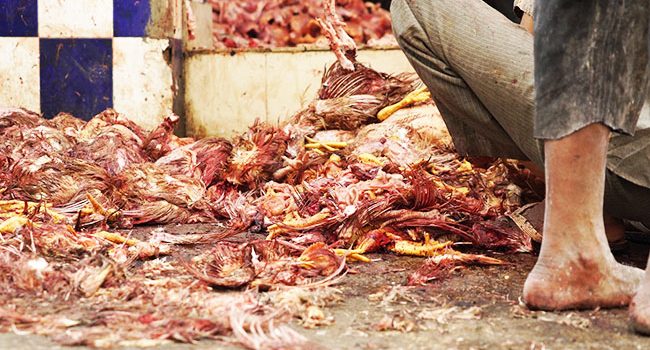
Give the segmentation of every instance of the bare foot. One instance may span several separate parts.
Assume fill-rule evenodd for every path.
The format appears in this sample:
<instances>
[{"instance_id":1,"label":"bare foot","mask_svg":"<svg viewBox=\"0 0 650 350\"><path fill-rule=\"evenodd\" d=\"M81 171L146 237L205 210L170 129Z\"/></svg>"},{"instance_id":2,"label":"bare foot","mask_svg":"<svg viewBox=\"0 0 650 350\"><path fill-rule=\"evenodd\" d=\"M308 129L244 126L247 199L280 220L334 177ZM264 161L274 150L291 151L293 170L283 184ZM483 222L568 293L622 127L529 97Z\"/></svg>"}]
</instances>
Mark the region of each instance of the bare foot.
<instances>
[{"instance_id":1,"label":"bare foot","mask_svg":"<svg viewBox=\"0 0 650 350\"><path fill-rule=\"evenodd\" d=\"M637 332L650 335L650 272L647 268L646 272L646 276L637 293L632 300L629 311L632 326Z\"/></svg>"},{"instance_id":2,"label":"bare foot","mask_svg":"<svg viewBox=\"0 0 650 350\"><path fill-rule=\"evenodd\" d=\"M613 258L589 256L578 252L575 257L561 257L562 253L557 253L552 259L546 258L541 256L525 282L523 294L524 301L530 308L548 310L585 309L592 309L598 307L619 307L627 305L636 291L643 277L643 270L617 263Z\"/></svg>"},{"instance_id":3,"label":"bare foot","mask_svg":"<svg viewBox=\"0 0 650 350\"><path fill-rule=\"evenodd\" d=\"M526 280L523 293L524 301L532 308L551 310L576 309L603 307L620 307L628 304L641 282L644 273L639 269L622 265L616 262L608 246L603 211L603 199L607 148L610 131L603 124L591 124L561 139L545 141L546 191L544 234L538 261Z\"/></svg>"}]
</instances>

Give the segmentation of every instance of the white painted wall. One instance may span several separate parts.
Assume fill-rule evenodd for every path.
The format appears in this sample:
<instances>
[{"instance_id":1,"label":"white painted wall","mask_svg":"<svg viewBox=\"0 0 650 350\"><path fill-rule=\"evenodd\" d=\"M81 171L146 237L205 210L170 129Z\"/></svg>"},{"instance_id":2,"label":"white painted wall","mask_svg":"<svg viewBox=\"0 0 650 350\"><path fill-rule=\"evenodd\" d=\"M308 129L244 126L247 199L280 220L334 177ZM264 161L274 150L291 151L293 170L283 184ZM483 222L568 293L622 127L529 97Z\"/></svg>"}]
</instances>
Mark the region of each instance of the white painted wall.
<instances>
[{"instance_id":1,"label":"white painted wall","mask_svg":"<svg viewBox=\"0 0 650 350\"><path fill-rule=\"evenodd\" d=\"M324 68L334 62L335 56L329 51L307 51L286 50L273 52L245 52L232 55L228 53L194 53L187 57L184 64L186 117L188 135L203 136L230 136L243 130L257 118L273 122L286 118L307 105L315 98ZM393 74L413 71L402 51L396 48L379 50L369 49L359 51L358 60L379 71Z\"/></svg>"}]
</instances>

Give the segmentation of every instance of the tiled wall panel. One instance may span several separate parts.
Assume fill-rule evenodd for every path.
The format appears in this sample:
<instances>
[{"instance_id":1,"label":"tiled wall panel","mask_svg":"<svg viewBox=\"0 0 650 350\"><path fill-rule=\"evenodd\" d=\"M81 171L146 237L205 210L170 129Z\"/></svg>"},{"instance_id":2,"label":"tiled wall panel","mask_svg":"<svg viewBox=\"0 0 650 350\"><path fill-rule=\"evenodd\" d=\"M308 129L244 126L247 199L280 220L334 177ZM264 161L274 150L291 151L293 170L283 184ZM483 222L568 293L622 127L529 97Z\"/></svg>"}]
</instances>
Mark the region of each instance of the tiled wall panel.
<instances>
[{"instance_id":1,"label":"tiled wall panel","mask_svg":"<svg viewBox=\"0 0 650 350\"><path fill-rule=\"evenodd\" d=\"M172 112L176 81L171 67L178 66L170 61L181 59L181 55L170 53L170 49L180 30L180 0L0 0L0 49L4 54L0 64L0 106L23 107L42 113L46 117L51 117L59 112L69 112L86 120L108 107L112 107L147 128L155 126L161 117Z\"/></svg>"}]
</instances>

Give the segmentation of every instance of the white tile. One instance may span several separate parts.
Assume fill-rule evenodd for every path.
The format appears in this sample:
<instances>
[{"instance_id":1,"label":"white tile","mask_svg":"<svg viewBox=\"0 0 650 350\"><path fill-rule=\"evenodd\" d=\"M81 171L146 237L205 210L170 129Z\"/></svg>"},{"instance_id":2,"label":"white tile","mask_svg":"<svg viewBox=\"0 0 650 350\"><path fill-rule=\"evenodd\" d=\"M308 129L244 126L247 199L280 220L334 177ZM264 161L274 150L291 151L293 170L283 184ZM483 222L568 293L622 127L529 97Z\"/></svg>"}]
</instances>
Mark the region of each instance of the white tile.
<instances>
[{"instance_id":1,"label":"white tile","mask_svg":"<svg viewBox=\"0 0 650 350\"><path fill-rule=\"evenodd\" d=\"M187 121L187 132L191 135L203 136L207 135L228 136L244 131L256 118L266 119L266 63L265 53L238 53L233 56L221 53L207 53L193 54L186 58L184 64L185 86L185 110Z\"/></svg>"},{"instance_id":2,"label":"white tile","mask_svg":"<svg viewBox=\"0 0 650 350\"><path fill-rule=\"evenodd\" d=\"M23 107L36 112L40 112L40 96L39 92L40 88L39 73L39 42L38 38L22 38L0 37L0 52L3 52L5 56L0 61L0 106L9 107Z\"/></svg>"},{"instance_id":3,"label":"white tile","mask_svg":"<svg viewBox=\"0 0 650 350\"><path fill-rule=\"evenodd\" d=\"M173 88L172 69L164 59L163 52L169 45L169 40L161 39L125 38L113 38L113 102L115 110L125 115L146 129L152 129L160 123L164 117L171 113L173 102Z\"/></svg>"},{"instance_id":4,"label":"white tile","mask_svg":"<svg viewBox=\"0 0 650 350\"><path fill-rule=\"evenodd\" d=\"M39 36L47 38L68 38L72 37L81 38L109 38L113 36L113 0L38 0Z\"/></svg>"}]
</instances>

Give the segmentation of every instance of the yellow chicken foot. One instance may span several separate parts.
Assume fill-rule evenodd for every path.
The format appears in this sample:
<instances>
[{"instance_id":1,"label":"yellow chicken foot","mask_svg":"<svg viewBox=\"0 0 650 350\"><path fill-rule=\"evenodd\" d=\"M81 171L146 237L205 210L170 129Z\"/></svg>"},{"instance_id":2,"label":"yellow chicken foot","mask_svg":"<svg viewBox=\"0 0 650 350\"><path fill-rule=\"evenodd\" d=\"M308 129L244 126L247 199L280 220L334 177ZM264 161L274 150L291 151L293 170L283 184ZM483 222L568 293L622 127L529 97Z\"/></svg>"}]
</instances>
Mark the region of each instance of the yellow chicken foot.
<instances>
[{"instance_id":1,"label":"yellow chicken foot","mask_svg":"<svg viewBox=\"0 0 650 350\"><path fill-rule=\"evenodd\" d=\"M418 242L403 240L394 241L394 246L388 248L392 251L399 254L406 255L428 257L444 254L446 248L447 248L453 244L453 242L439 242L435 240L429 240L425 235L425 242Z\"/></svg>"},{"instance_id":2,"label":"yellow chicken foot","mask_svg":"<svg viewBox=\"0 0 650 350\"><path fill-rule=\"evenodd\" d=\"M331 141L318 141L310 137L306 137L307 143L305 144L305 148L309 149L317 150L322 152L321 148L330 152L334 152L343 148L347 147L348 143L347 142Z\"/></svg>"},{"instance_id":3,"label":"yellow chicken foot","mask_svg":"<svg viewBox=\"0 0 650 350\"><path fill-rule=\"evenodd\" d=\"M335 154L331 154L329 158L330 161L337 163L341 161L342 160L341 157Z\"/></svg>"},{"instance_id":4,"label":"yellow chicken foot","mask_svg":"<svg viewBox=\"0 0 650 350\"><path fill-rule=\"evenodd\" d=\"M128 246L133 246L137 245L140 241L136 239L128 239L117 233L104 231L100 231L92 234L92 236L105 239L113 243L120 244L125 244Z\"/></svg>"},{"instance_id":5,"label":"yellow chicken foot","mask_svg":"<svg viewBox=\"0 0 650 350\"><path fill-rule=\"evenodd\" d=\"M413 91L408 94L400 101L392 105L386 107L379 111L377 118L381 121L383 121L400 109L419 102L423 102L431 98L431 95L426 86L420 88Z\"/></svg>"},{"instance_id":6,"label":"yellow chicken foot","mask_svg":"<svg viewBox=\"0 0 650 350\"><path fill-rule=\"evenodd\" d=\"M357 156L360 162L361 162L368 165L379 166L383 166L384 162L381 158L377 157L372 154L368 153L362 153Z\"/></svg>"},{"instance_id":7,"label":"yellow chicken foot","mask_svg":"<svg viewBox=\"0 0 650 350\"><path fill-rule=\"evenodd\" d=\"M87 198L91 204L95 212L100 214L104 216L106 216L107 212L103 207L91 194L87 193L86 196Z\"/></svg>"},{"instance_id":8,"label":"yellow chicken foot","mask_svg":"<svg viewBox=\"0 0 650 350\"><path fill-rule=\"evenodd\" d=\"M0 234L12 233L29 223L30 221L29 219L23 216L14 216L0 223Z\"/></svg>"},{"instance_id":9,"label":"yellow chicken foot","mask_svg":"<svg viewBox=\"0 0 650 350\"><path fill-rule=\"evenodd\" d=\"M16 200L4 200L0 202L0 210L3 214L10 211L18 214L25 211L27 207L27 211L31 211L36 207L40 207L42 203L32 202L28 202ZM49 204L45 204L46 208L52 206Z\"/></svg>"},{"instance_id":10,"label":"yellow chicken foot","mask_svg":"<svg viewBox=\"0 0 650 350\"><path fill-rule=\"evenodd\" d=\"M334 249L334 252L339 256L347 257L346 258L347 260L351 261L372 262L370 261L372 260L365 256L359 251L355 249Z\"/></svg>"},{"instance_id":11,"label":"yellow chicken foot","mask_svg":"<svg viewBox=\"0 0 650 350\"><path fill-rule=\"evenodd\" d=\"M52 210L52 205L48 203L42 203L13 200L7 200L3 201L0 201L0 218L10 218L17 214L33 213L34 212L49 214L55 223L64 222L66 221L66 217Z\"/></svg>"},{"instance_id":12,"label":"yellow chicken foot","mask_svg":"<svg viewBox=\"0 0 650 350\"><path fill-rule=\"evenodd\" d=\"M296 218L292 218L288 215L282 223L270 225L267 229L269 233L266 239L271 240L284 233L305 228L314 225L327 219L332 215L328 210L324 210L310 217L304 218L300 217L300 215L296 213L289 213Z\"/></svg>"}]
</instances>

